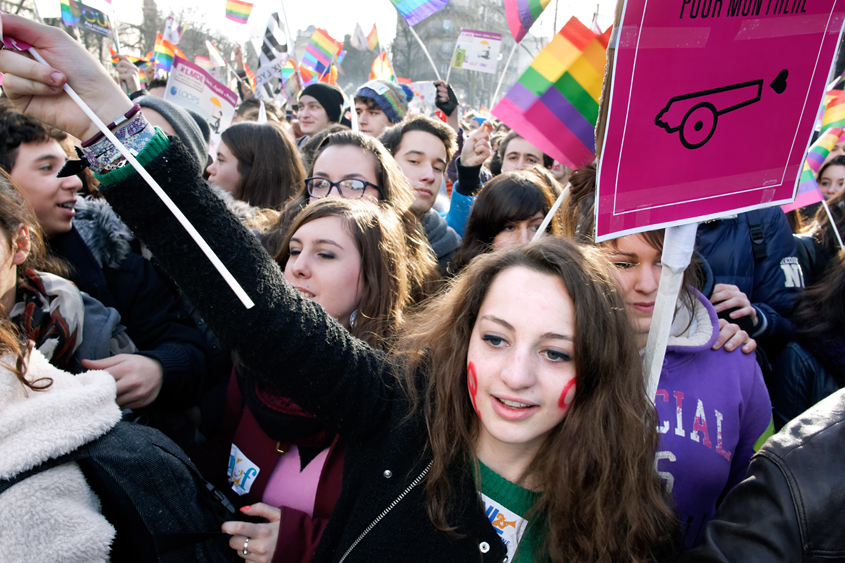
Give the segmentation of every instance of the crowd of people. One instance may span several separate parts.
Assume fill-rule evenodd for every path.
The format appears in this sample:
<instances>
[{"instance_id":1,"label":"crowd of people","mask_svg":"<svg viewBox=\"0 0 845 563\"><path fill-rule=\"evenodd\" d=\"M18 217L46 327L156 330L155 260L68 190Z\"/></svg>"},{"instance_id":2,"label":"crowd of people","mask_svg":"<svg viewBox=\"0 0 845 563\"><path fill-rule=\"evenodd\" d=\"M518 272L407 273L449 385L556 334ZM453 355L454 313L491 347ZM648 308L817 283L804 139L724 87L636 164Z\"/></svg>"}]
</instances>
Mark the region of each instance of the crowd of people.
<instances>
[{"instance_id":1,"label":"crowd of people","mask_svg":"<svg viewBox=\"0 0 845 563\"><path fill-rule=\"evenodd\" d=\"M115 78L66 33L22 18L3 15L4 32L38 47L49 67L11 49L0 50L4 94L0 106L0 445L0 550L7 561L168 560L141 548L133 519L113 519L115 501L98 487L89 463L62 458L130 424L163 433L192 461L206 486L237 509L216 520L214 552L218 561L597 561L808 561L845 559L845 545L835 517L845 508L838 486L843 473L841 429L845 413L845 263L836 234L845 223L845 158L838 143L817 175L831 211L763 209L702 223L678 299L655 397L647 397L641 365L661 281L662 229L595 243L596 164L570 171L494 118L463 111L449 83L436 82L438 116L409 111L413 91L391 81L371 80L347 97L337 86L315 83L302 90L292 115L241 90L242 102L211 157L208 125L200 115L162 100L154 85L142 91L134 64L119 64ZM247 308L161 199L65 92L69 83L175 203L254 303ZM152 551L182 549L200 540L151 535ZM544 222L561 195L561 210Z\"/></svg>"}]
</instances>

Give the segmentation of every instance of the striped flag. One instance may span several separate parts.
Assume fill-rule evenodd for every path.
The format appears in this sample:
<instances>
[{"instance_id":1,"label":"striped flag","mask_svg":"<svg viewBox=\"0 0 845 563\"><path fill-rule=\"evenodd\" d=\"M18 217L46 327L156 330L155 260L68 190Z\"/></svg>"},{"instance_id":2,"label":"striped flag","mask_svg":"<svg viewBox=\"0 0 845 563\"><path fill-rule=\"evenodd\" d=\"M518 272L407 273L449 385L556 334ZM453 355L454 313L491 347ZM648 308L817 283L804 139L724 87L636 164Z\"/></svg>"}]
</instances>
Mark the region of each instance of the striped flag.
<instances>
[{"instance_id":1,"label":"striped flag","mask_svg":"<svg viewBox=\"0 0 845 563\"><path fill-rule=\"evenodd\" d=\"M68 26L75 26L80 14L80 12L75 0L61 0L60 5L62 22Z\"/></svg>"},{"instance_id":2,"label":"striped flag","mask_svg":"<svg viewBox=\"0 0 845 563\"><path fill-rule=\"evenodd\" d=\"M781 206L783 211L787 212L823 201L824 197L818 185L816 176L828 155L839 142L844 130L840 127L835 127L827 130L810 148L803 166L795 199L792 203Z\"/></svg>"},{"instance_id":3,"label":"striped flag","mask_svg":"<svg viewBox=\"0 0 845 563\"><path fill-rule=\"evenodd\" d=\"M211 42L207 40L206 45L210 55L210 59L214 67L225 67L226 65L225 60L216 48Z\"/></svg>"},{"instance_id":4,"label":"striped flag","mask_svg":"<svg viewBox=\"0 0 845 563\"><path fill-rule=\"evenodd\" d=\"M171 71L173 59L176 55L177 48L168 41L164 39L161 33L157 34L154 51L153 59L156 64L156 68L165 71Z\"/></svg>"},{"instance_id":5,"label":"striped flag","mask_svg":"<svg viewBox=\"0 0 845 563\"><path fill-rule=\"evenodd\" d=\"M516 42L520 42L528 32L533 25L550 2L550 0L504 0L506 19L510 30Z\"/></svg>"},{"instance_id":6,"label":"striped flag","mask_svg":"<svg viewBox=\"0 0 845 563\"><path fill-rule=\"evenodd\" d=\"M845 91L837 90L832 90L827 93L826 98L825 110L822 119L821 134L825 133L829 128L840 128L845 127Z\"/></svg>"},{"instance_id":7,"label":"striped flag","mask_svg":"<svg viewBox=\"0 0 845 563\"><path fill-rule=\"evenodd\" d=\"M302 59L300 66L309 67L315 71L319 76L325 74L342 49L342 43L335 40L323 29L317 29L312 36L306 48L306 52Z\"/></svg>"},{"instance_id":8,"label":"striped flag","mask_svg":"<svg viewBox=\"0 0 845 563\"><path fill-rule=\"evenodd\" d=\"M253 4L239 0L226 0L226 18L241 24L246 24L249 18L253 5Z\"/></svg>"},{"instance_id":9,"label":"striped flag","mask_svg":"<svg viewBox=\"0 0 845 563\"><path fill-rule=\"evenodd\" d=\"M390 0L409 25L412 26L432 15L441 9L447 4L448 0Z\"/></svg>"},{"instance_id":10,"label":"striped flag","mask_svg":"<svg viewBox=\"0 0 845 563\"><path fill-rule=\"evenodd\" d=\"M254 93L256 86L256 75L248 65L244 62L244 67L246 75L250 88Z\"/></svg>"},{"instance_id":11,"label":"striped flag","mask_svg":"<svg viewBox=\"0 0 845 563\"><path fill-rule=\"evenodd\" d=\"M211 70L213 67L210 58L200 55L195 55L194 60L194 64L207 71Z\"/></svg>"},{"instance_id":12,"label":"striped flag","mask_svg":"<svg viewBox=\"0 0 845 563\"><path fill-rule=\"evenodd\" d=\"M600 35L593 32L573 16L538 56L491 113L547 154L570 168L576 169L593 161L595 157L595 128L599 111L599 103L606 59L606 50L612 27Z\"/></svg>"},{"instance_id":13,"label":"striped flag","mask_svg":"<svg viewBox=\"0 0 845 563\"><path fill-rule=\"evenodd\" d=\"M388 58L387 53L380 53L374 60L371 67L371 72L369 76L369 80L379 79L396 82L392 70Z\"/></svg>"},{"instance_id":14,"label":"striped flag","mask_svg":"<svg viewBox=\"0 0 845 563\"><path fill-rule=\"evenodd\" d=\"M369 34L368 33L367 39L368 45L370 50L375 51L379 51L380 49L376 25L374 24L373 28Z\"/></svg>"}]
</instances>

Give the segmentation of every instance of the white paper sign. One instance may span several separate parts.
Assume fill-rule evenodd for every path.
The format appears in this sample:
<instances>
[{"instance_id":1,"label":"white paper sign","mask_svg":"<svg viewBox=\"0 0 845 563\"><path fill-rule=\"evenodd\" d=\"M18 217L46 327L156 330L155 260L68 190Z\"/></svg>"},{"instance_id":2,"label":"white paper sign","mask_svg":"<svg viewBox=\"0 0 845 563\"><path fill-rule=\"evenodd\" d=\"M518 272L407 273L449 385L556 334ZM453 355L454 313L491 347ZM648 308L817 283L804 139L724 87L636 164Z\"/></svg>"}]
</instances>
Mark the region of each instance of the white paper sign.
<instances>
[{"instance_id":1,"label":"white paper sign","mask_svg":"<svg viewBox=\"0 0 845 563\"><path fill-rule=\"evenodd\" d=\"M470 30L462 30L458 38L452 60L452 67L467 70L474 70L489 73L496 73L498 59L502 38L502 34Z\"/></svg>"}]
</instances>

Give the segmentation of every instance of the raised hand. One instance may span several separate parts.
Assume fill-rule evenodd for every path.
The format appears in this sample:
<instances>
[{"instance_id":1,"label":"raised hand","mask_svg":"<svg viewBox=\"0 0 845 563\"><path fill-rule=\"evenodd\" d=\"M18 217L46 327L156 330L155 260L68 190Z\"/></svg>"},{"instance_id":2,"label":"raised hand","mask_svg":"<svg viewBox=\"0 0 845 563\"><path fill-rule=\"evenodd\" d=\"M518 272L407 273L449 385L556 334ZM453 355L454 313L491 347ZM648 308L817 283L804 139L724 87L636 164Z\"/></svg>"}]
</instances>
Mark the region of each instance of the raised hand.
<instances>
[{"instance_id":1,"label":"raised hand","mask_svg":"<svg viewBox=\"0 0 845 563\"><path fill-rule=\"evenodd\" d=\"M133 105L101 65L78 43L62 30L15 16L2 14L3 34L26 42L34 46L50 66L46 66L32 59L28 53L17 52L6 49L0 51L0 70L3 74L3 87L9 99L19 111L69 133L82 140L92 137L99 130L62 89L66 82L91 107L104 123L110 123L129 110Z\"/></svg>"}]
</instances>

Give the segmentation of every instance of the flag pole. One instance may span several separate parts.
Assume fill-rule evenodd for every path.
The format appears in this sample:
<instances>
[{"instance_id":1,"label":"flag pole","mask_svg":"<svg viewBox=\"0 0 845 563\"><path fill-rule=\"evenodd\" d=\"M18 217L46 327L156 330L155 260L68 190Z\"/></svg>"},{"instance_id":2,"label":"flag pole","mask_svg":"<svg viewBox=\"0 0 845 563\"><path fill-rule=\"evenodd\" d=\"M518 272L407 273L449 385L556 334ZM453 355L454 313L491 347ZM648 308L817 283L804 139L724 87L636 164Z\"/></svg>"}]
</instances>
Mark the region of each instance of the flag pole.
<instances>
[{"instance_id":1,"label":"flag pole","mask_svg":"<svg viewBox=\"0 0 845 563\"><path fill-rule=\"evenodd\" d=\"M833 231L836 237L840 247L840 249L845 250L845 245L843 245L843 240L840 235L839 230L833 218L826 200L822 199L822 204L825 210L831 225Z\"/></svg>"},{"instance_id":2,"label":"flag pole","mask_svg":"<svg viewBox=\"0 0 845 563\"><path fill-rule=\"evenodd\" d=\"M280 4L285 22L286 30L286 35L289 45L291 45L291 56L293 56L294 64L298 81L299 90L300 92L303 88L304 83L301 75L300 66L296 52L296 38L292 36L292 29L290 26L286 12L283 0L280 0Z\"/></svg>"},{"instance_id":3,"label":"flag pole","mask_svg":"<svg viewBox=\"0 0 845 563\"><path fill-rule=\"evenodd\" d=\"M450 76L454 63L454 61L460 35L463 31L463 27L457 37L455 41L455 45L454 45L452 54L450 58L450 64L447 73L445 81L448 84Z\"/></svg>"},{"instance_id":4,"label":"flag pole","mask_svg":"<svg viewBox=\"0 0 845 563\"><path fill-rule=\"evenodd\" d=\"M421 47L423 51L431 65L434 71L436 77L438 81L442 80L435 64L429 52L419 36L414 29L409 23L408 25L409 29L414 37Z\"/></svg>"},{"instance_id":5,"label":"flag pole","mask_svg":"<svg viewBox=\"0 0 845 563\"><path fill-rule=\"evenodd\" d=\"M515 42L514 46L511 51L506 62L504 70L501 72L499 80L490 105L493 106L497 98L503 82L506 73L507 73L512 58L519 45L519 42Z\"/></svg>"}]
</instances>

